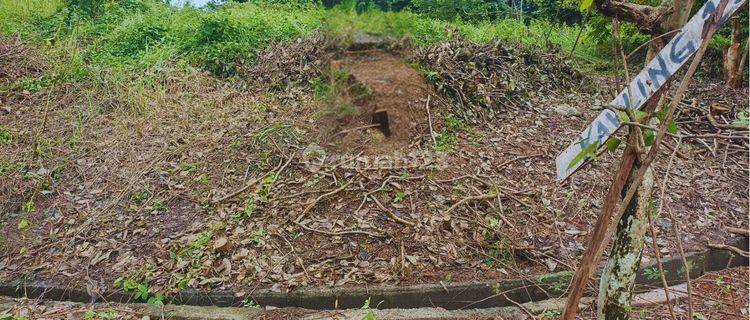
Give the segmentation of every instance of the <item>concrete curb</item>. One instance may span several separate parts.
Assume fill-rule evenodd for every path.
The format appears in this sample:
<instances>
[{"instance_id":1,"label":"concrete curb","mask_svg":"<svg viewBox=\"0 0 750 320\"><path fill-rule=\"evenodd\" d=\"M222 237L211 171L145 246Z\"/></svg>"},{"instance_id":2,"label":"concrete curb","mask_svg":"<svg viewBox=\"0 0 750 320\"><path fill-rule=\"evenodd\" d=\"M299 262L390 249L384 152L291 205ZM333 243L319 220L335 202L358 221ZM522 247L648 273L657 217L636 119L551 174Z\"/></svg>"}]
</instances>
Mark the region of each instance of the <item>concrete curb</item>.
<instances>
[{"instance_id":1,"label":"concrete curb","mask_svg":"<svg viewBox=\"0 0 750 320\"><path fill-rule=\"evenodd\" d=\"M366 299L370 298L374 305L384 309L436 307L449 310L503 307L515 305L511 300L520 303L545 300L562 296L572 276L571 271L535 276L537 279L521 279L472 283L438 284L428 284L404 286L376 286L368 288L357 287L351 288L304 288L286 293L272 291L268 289L258 290L247 296L238 296L230 291L205 292L194 290L184 290L174 297L170 304L179 305L230 307L241 306L244 299L250 298L261 306L294 307L316 310L328 310L360 308ZM78 302L90 302L91 298L85 289L54 286L39 282L34 283L0 284L0 295L26 298ZM735 266L748 265L748 259L736 255L726 250L709 249L701 252L689 253L686 258L693 267L690 272L691 278L695 278L709 271L715 271ZM671 285L683 282L684 278L683 264L680 257L671 257L662 262L666 272L667 281ZM654 267L651 265L640 268L636 281L637 285L636 291L643 292L662 285L659 277L649 279L645 270ZM109 291L104 293L98 301L126 303L135 301L132 295L119 291ZM741 249L748 250L748 238L740 237L728 243Z\"/></svg>"}]
</instances>

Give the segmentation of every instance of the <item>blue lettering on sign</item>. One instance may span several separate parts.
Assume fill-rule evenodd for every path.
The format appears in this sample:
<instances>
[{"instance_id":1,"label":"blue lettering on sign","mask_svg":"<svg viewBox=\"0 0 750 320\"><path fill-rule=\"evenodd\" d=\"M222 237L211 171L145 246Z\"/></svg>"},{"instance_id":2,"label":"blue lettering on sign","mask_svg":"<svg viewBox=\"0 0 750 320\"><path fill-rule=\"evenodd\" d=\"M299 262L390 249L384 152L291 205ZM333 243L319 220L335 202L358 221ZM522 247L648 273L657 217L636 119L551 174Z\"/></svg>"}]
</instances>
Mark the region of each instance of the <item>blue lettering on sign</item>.
<instances>
[{"instance_id":1,"label":"blue lettering on sign","mask_svg":"<svg viewBox=\"0 0 750 320\"><path fill-rule=\"evenodd\" d=\"M582 135L582 137L579 142L582 149L584 149L591 144L594 143L600 144L602 138L609 136L611 133L610 128L602 121L597 121L597 122L588 127ZM612 113L607 113L607 120L616 126L618 124L616 116Z\"/></svg>"},{"instance_id":2,"label":"blue lettering on sign","mask_svg":"<svg viewBox=\"0 0 750 320\"><path fill-rule=\"evenodd\" d=\"M705 8L701 15L705 22L709 17L710 19L711 14L715 12L717 8L713 3L712 1L708 1L705 6ZM721 19L719 19L718 24L719 26L725 23L733 12L733 10L725 10L722 15ZM743 0L735 0L734 4L738 4ZM722 1L727 1L725 0L719 0ZM719 4L721 3L720 1Z\"/></svg>"},{"instance_id":3,"label":"blue lettering on sign","mask_svg":"<svg viewBox=\"0 0 750 320\"><path fill-rule=\"evenodd\" d=\"M647 93L646 88L641 78L637 79L637 83L638 89L642 97L643 96L647 96L648 95L648 91Z\"/></svg>"},{"instance_id":4,"label":"blue lettering on sign","mask_svg":"<svg viewBox=\"0 0 750 320\"><path fill-rule=\"evenodd\" d=\"M669 53L670 60L676 63L681 63L691 56L696 50L696 49L692 41L688 41L686 45L678 49L677 45L685 34L682 33L674 38L675 43L670 49L670 55Z\"/></svg>"},{"instance_id":5,"label":"blue lettering on sign","mask_svg":"<svg viewBox=\"0 0 750 320\"><path fill-rule=\"evenodd\" d=\"M611 126L615 127L619 126L619 120L614 112L606 112L605 115L606 119Z\"/></svg>"},{"instance_id":6,"label":"blue lettering on sign","mask_svg":"<svg viewBox=\"0 0 750 320\"><path fill-rule=\"evenodd\" d=\"M634 94L634 98L636 101L632 103L632 104L634 108L638 108L641 104L642 100L643 102L644 97L640 95Z\"/></svg>"},{"instance_id":7,"label":"blue lettering on sign","mask_svg":"<svg viewBox=\"0 0 750 320\"><path fill-rule=\"evenodd\" d=\"M664 48L634 80L628 84L630 86L625 90L621 91L611 103L615 105L629 109L638 108L643 102L648 100L650 94L664 85L673 74L677 70L695 53L702 42L710 29L719 27L747 0L707 0L703 7L681 30L668 45L669 48ZM606 110L599 117L582 132L578 141L571 145L556 158L558 180L562 180L568 177L576 169L585 164L585 161L572 163L585 148L590 148L594 145L598 147L605 140L621 125L618 113L611 110ZM721 6L725 6L719 17L718 12ZM589 160L590 156L586 154L585 160Z\"/></svg>"},{"instance_id":8,"label":"blue lettering on sign","mask_svg":"<svg viewBox=\"0 0 750 320\"><path fill-rule=\"evenodd\" d=\"M704 20L704 21L709 18L711 14L715 11L716 7L714 5L712 1L707 1L706 5L705 3L705 8L701 14L701 16Z\"/></svg>"},{"instance_id":9,"label":"blue lettering on sign","mask_svg":"<svg viewBox=\"0 0 750 320\"><path fill-rule=\"evenodd\" d=\"M605 126L603 122L599 122L596 124L598 133L599 133L596 139L597 142L601 142L601 140L605 137L610 135L610 129L606 126Z\"/></svg>"},{"instance_id":10,"label":"blue lettering on sign","mask_svg":"<svg viewBox=\"0 0 750 320\"><path fill-rule=\"evenodd\" d=\"M593 126L589 126L582 134L579 143L581 147L581 149L584 149L590 144L591 132L593 130Z\"/></svg>"},{"instance_id":11,"label":"blue lettering on sign","mask_svg":"<svg viewBox=\"0 0 750 320\"><path fill-rule=\"evenodd\" d=\"M704 20L704 21L710 18L711 14L715 12L717 8L713 3L712 1L708 1L705 6L705 10L702 12L701 16ZM720 20L719 21L719 25L721 25L727 21L730 16L733 12L733 10L725 10ZM733 4L739 4L739 3L744 0L735 0Z\"/></svg>"},{"instance_id":12,"label":"blue lettering on sign","mask_svg":"<svg viewBox=\"0 0 750 320\"><path fill-rule=\"evenodd\" d=\"M662 80L667 80L671 76L671 72L669 71L665 61L661 55L657 55L656 58L659 64L659 69L651 68L648 69L648 74L652 82L652 86L657 89L662 86L662 82L659 82L657 75L664 79Z\"/></svg>"},{"instance_id":13,"label":"blue lettering on sign","mask_svg":"<svg viewBox=\"0 0 750 320\"><path fill-rule=\"evenodd\" d=\"M629 95L625 92L620 96L622 97L621 99L623 103L623 106L628 109L631 108L631 103Z\"/></svg>"}]
</instances>

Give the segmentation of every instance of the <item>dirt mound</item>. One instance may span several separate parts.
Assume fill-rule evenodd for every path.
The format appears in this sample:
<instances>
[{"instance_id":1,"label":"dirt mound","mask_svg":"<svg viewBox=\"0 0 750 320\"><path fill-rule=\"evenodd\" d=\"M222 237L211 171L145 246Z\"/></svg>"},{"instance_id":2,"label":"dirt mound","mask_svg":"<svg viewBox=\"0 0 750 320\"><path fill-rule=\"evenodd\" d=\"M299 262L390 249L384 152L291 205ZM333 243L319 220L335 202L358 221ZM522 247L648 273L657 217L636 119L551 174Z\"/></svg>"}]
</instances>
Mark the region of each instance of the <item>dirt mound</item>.
<instances>
[{"instance_id":1,"label":"dirt mound","mask_svg":"<svg viewBox=\"0 0 750 320\"><path fill-rule=\"evenodd\" d=\"M427 47L417 48L411 55L412 60L418 62L433 72L430 77L437 84L439 92L453 98L460 108L456 108L455 112L470 120L480 117L491 116L507 107L517 108L524 104L524 98L531 92L546 90L545 94L562 87L580 86L585 77L573 68L570 62L554 54L535 53L498 41L486 44L478 44L459 38Z\"/></svg>"},{"instance_id":2,"label":"dirt mound","mask_svg":"<svg viewBox=\"0 0 750 320\"><path fill-rule=\"evenodd\" d=\"M427 97L436 93L421 73L394 55L378 50L348 51L338 59L331 62L331 73L347 74L348 91L342 95L348 95L353 109L343 116L339 113L328 114L321 118L322 141L327 147L337 151L363 150L368 151L384 151L407 147L414 137L429 133L428 118L426 108ZM348 101L336 101L336 108Z\"/></svg>"},{"instance_id":3,"label":"dirt mound","mask_svg":"<svg viewBox=\"0 0 750 320\"><path fill-rule=\"evenodd\" d=\"M421 73L390 52L406 51L410 47L408 39L395 39L364 34L343 42L324 35L288 42L272 44L260 53L255 64L244 69L243 73L246 85L260 92L277 92L287 101L294 100L293 96L313 91L319 112L313 118L310 129L314 132L314 141L330 151L347 153L363 151L368 154L404 147L411 143L412 138L429 132L426 108L427 95L433 95L432 104L435 105L435 91ZM295 94L289 94L293 89L303 89Z\"/></svg>"}]
</instances>

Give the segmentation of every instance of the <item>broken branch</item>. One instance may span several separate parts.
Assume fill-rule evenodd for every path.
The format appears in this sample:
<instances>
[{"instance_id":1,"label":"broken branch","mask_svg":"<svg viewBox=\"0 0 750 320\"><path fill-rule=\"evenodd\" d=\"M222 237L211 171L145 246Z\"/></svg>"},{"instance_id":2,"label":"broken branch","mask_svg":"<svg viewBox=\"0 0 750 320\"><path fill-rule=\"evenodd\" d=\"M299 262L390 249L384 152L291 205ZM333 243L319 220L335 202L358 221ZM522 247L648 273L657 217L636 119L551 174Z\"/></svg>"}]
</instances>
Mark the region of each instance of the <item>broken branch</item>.
<instances>
[{"instance_id":1,"label":"broken branch","mask_svg":"<svg viewBox=\"0 0 750 320\"><path fill-rule=\"evenodd\" d=\"M750 253L746 251L740 249L736 247L722 244L716 244L708 243L706 246L709 248L730 251L738 255L745 257L750 257Z\"/></svg>"},{"instance_id":2,"label":"broken branch","mask_svg":"<svg viewBox=\"0 0 750 320\"><path fill-rule=\"evenodd\" d=\"M453 205L444 212L442 213L445 215L449 214L452 211L458 207L468 202L473 201L489 199L494 198L499 195L496 193L488 193L490 194L485 194L474 196L470 196L462 199Z\"/></svg>"},{"instance_id":3,"label":"broken branch","mask_svg":"<svg viewBox=\"0 0 750 320\"><path fill-rule=\"evenodd\" d=\"M383 211L392 219L397 222L411 226L415 226L415 223L406 220L395 215L392 211L387 209L375 196L371 196L370 198L374 201L379 208Z\"/></svg>"}]
</instances>

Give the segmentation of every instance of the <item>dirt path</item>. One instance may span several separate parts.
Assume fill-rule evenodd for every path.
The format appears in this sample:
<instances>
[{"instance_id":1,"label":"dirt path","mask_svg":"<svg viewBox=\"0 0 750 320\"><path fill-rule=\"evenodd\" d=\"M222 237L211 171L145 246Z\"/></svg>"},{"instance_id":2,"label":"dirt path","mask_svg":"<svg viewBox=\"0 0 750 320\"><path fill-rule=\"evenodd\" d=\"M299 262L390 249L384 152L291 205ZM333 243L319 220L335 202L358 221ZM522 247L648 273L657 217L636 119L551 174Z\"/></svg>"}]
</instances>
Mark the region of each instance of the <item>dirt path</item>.
<instances>
[{"instance_id":1,"label":"dirt path","mask_svg":"<svg viewBox=\"0 0 750 320\"><path fill-rule=\"evenodd\" d=\"M345 72L350 77L349 81L365 87L367 96L355 102L356 112L353 116L338 120L337 132L325 140L325 147L336 152L356 152L361 149L367 154L388 153L404 149L422 135L429 133L428 120L426 109L427 97L436 95L434 91L419 72L394 55L375 49L362 51L347 51L338 59L331 62L331 69ZM380 126L365 129L358 129L372 124ZM432 106L437 105L433 99Z\"/></svg>"}]
</instances>

